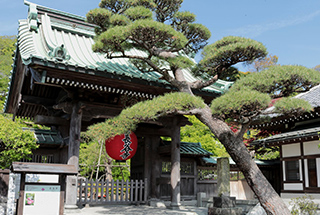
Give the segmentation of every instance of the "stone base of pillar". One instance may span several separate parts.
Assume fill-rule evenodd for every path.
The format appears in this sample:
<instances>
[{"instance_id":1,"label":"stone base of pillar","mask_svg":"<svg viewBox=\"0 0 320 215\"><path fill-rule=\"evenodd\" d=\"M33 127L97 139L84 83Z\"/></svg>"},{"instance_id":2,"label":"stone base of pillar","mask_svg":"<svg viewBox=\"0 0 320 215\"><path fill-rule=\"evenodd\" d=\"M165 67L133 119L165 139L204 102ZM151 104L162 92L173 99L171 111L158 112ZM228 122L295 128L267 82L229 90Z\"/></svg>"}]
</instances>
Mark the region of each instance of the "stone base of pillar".
<instances>
[{"instance_id":1,"label":"stone base of pillar","mask_svg":"<svg viewBox=\"0 0 320 215\"><path fill-rule=\"evenodd\" d=\"M165 202L159 199L153 198L149 200L149 206L153 207L162 208L166 208Z\"/></svg>"},{"instance_id":2,"label":"stone base of pillar","mask_svg":"<svg viewBox=\"0 0 320 215\"><path fill-rule=\"evenodd\" d=\"M80 214L81 211L80 210L77 205L65 205L64 208L64 214L68 215L69 214Z\"/></svg>"},{"instance_id":3,"label":"stone base of pillar","mask_svg":"<svg viewBox=\"0 0 320 215\"><path fill-rule=\"evenodd\" d=\"M228 196L222 195L219 197L213 197L213 202L214 207L221 208L234 208L236 205L236 199L237 198Z\"/></svg>"},{"instance_id":4,"label":"stone base of pillar","mask_svg":"<svg viewBox=\"0 0 320 215\"><path fill-rule=\"evenodd\" d=\"M181 204L172 203L166 208L170 209L175 210L180 210L181 208Z\"/></svg>"},{"instance_id":5,"label":"stone base of pillar","mask_svg":"<svg viewBox=\"0 0 320 215\"><path fill-rule=\"evenodd\" d=\"M208 215L241 215L242 213L242 208L223 208L211 207L213 208L208 208Z\"/></svg>"},{"instance_id":6,"label":"stone base of pillar","mask_svg":"<svg viewBox=\"0 0 320 215\"><path fill-rule=\"evenodd\" d=\"M208 208L208 215L241 215L242 213L242 208L236 207L236 199L237 198L228 196L222 195L219 197L213 197L213 203L214 207Z\"/></svg>"}]
</instances>

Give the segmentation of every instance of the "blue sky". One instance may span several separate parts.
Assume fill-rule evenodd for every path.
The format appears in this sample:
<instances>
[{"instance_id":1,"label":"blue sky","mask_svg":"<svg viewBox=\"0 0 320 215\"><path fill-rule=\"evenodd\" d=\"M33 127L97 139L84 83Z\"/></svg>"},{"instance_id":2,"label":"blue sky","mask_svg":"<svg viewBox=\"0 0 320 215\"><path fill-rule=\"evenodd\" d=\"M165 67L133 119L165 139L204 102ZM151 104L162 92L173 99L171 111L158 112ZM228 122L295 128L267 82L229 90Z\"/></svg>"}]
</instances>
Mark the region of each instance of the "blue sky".
<instances>
[{"instance_id":1,"label":"blue sky","mask_svg":"<svg viewBox=\"0 0 320 215\"><path fill-rule=\"evenodd\" d=\"M298 0L184 0L182 10L187 10L197 14L197 22L203 24L209 28L212 34L209 43L213 43L225 36L233 35L251 38L261 42L267 47L269 53L279 57L278 63L283 65L287 64L302 65L311 68L320 64L320 0L310 0L306 1ZM27 16L28 7L24 5L23 0L0 0L1 4L0 12L0 35L17 35L18 19L25 19ZM84 16L88 10L97 7L100 0L30 0L31 2L52 8L79 15ZM241 71L246 69L240 66Z\"/></svg>"}]
</instances>

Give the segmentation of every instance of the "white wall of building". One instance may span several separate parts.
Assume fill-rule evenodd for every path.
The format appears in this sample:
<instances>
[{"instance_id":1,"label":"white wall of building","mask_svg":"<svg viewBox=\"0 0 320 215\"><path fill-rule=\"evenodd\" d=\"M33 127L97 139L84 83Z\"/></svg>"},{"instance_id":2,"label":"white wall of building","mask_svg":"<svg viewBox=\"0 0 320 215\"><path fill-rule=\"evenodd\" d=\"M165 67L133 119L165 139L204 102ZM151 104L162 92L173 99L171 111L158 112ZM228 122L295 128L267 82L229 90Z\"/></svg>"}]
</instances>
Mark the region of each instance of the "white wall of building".
<instances>
[{"instance_id":1,"label":"white wall of building","mask_svg":"<svg viewBox=\"0 0 320 215\"><path fill-rule=\"evenodd\" d=\"M284 190L303 190L303 184L301 183L284 183Z\"/></svg>"},{"instance_id":2,"label":"white wall of building","mask_svg":"<svg viewBox=\"0 0 320 215\"><path fill-rule=\"evenodd\" d=\"M295 144L282 145L282 157L284 158L288 157L301 156L300 143L293 143Z\"/></svg>"},{"instance_id":3,"label":"white wall of building","mask_svg":"<svg viewBox=\"0 0 320 215\"><path fill-rule=\"evenodd\" d=\"M320 141L312 141L308 142L304 142L303 145L304 155L309 155L320 154L320 150L318 146L320 143Z\"/></svg>"}]
</instances>

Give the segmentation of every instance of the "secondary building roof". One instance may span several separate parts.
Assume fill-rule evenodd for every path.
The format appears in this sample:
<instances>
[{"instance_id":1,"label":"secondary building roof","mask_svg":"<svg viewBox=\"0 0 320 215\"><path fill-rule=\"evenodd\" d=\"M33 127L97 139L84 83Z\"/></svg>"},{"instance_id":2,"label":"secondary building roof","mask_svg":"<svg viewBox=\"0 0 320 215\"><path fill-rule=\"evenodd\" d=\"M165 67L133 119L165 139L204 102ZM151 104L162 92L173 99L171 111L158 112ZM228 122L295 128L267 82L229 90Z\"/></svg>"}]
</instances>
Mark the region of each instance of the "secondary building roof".
<instances>
[{"instance_id":1,"label":"secondary building roof","mask_svg":"<svg viewBox=\"0 0 320 215\"><path fill-rule=\"evenodd\" d=\"M273 130L278 130L278 128L282 126L282 127L286 124L292 124L295 128L297 124L301 124L301 122L315 120L319 119L320 113L320 85L317 85L306 92L298 94L293 98L302 99L309 102L314 109L314 111L297 116L293 115L287 116L289 115L278 114L272 113L274 114L267 114L273 111L275 107L274 106L267 108L264 112L265 114L259 117L265 118L269 118L270 120L266 122L260 123L259 120L252 125L251 127L256 128L261 128L270 130L275 129Z\"/></svg>"},{"instance_id":2,"label":"secondary building roof","mask_svg":"<svg viewBox=\"0 0 320 215\"><path fill-rule=\"evenodd\" d=\"M210 152L201 147L201 143L195 143L185 142L181 142L180 147L180 151L181 155L203 157L209 157L214 154ZM162 146L160 146L159 151L160 154L170 154L171 152L171 142L169 141L163 141L164 145Z\"/></svg>"},{"instance_id":3,"label":"secondary building roof","mask_svg":"<svg viewBox=\"0 0 320 215\"><path fill-rule=\"evenodd\" d=\"M251 144L254 145L277 145L285 143L301 141L302 140L309 140L307 141L314 140L319 140L320 127L315 127L313 128L305 129L294 131L279 134L271 136L267 138L262 139L253 141Z\"/></svg>"}]
</instances>

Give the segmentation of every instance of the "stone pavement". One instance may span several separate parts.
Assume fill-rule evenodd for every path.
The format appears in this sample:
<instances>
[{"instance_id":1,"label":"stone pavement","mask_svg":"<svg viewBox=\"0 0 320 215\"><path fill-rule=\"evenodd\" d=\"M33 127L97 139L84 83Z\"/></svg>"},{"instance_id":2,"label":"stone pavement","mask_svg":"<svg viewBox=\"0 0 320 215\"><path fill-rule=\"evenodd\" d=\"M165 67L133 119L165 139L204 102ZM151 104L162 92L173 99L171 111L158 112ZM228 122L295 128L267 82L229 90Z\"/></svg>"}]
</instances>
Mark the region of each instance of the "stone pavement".
<instances>
[{"instance_id":1,"label":"stone pavement","mask_svg":"<svg viewBox=\"0 0 320 215\"><path fill-rule=\"evenodd\" d=\"M97 206L85 207L81 209L78 209L73 211L65 210L65 215L93 215L106 214L121 215L160 215L164 214L179 215L207 215L208 213L208 209L203 207L186 206L182 206L180 210L171 210L171 209L155 207L143 205L138 206L132 205L104 205L102 206Z\"/></svg>"}]
</instances>

